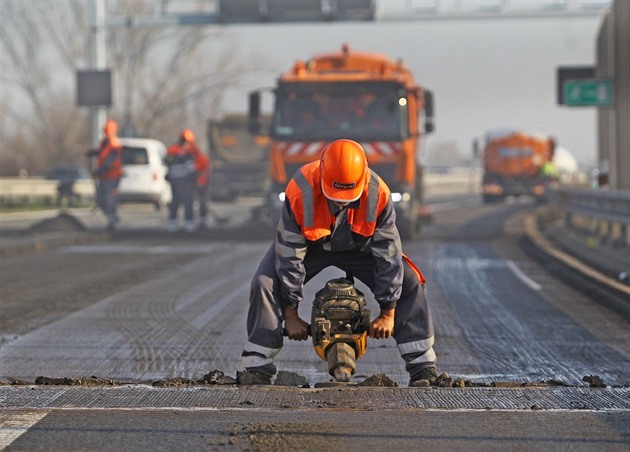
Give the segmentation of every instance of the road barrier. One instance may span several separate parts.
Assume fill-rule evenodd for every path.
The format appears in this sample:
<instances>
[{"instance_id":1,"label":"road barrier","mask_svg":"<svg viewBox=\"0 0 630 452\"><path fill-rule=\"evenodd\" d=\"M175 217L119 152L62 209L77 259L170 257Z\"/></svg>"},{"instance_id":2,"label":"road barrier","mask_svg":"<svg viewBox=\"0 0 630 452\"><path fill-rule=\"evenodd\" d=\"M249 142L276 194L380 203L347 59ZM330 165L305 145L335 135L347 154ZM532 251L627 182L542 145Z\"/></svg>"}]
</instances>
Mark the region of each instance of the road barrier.
<instances>
[{"instance_id":1,"label":"road barrier","mask_svg":"<svg viewBox=\"0 0 630 452\"><path fill-rule=\"evenodd\" d=\"M467 193L480 193L481 181L481 171L476 168L450 168L441 172L425 170L423 179L426 195L443 195Z\"/></svg>"},{"instance_id":2,"label":"road barrier","mask_svg":"<svg viewBox=\"0 0 630 452\"><path fill-rule=\"evenodd\" d=\"M58 181L34 177L30 178L0 178L0 207L26 206L32 204L37 204L51 206L57 203L57 194ZM430 195L437 195L478 192L480 185L480 172L473 169L465 168L455 168L443 173L425 172L424 179L426 193ZM73 187L73 192L79 202L92 202L95 197L95 190L94 181L90 179L81 179L76 181Z\"/></svg>"},{"instance_id":3,"label":"road barrier","mask_svg":"<svg viewBox=\"0 0 630 452\"><path fill-rule=\"evenodd\" d=\"M577 232L594 237L602 241L618 246L630 247L630 190L610 190L558 189L553 191L550 197L550 202L562 211L563 227L569 228Z\"/></svg>"},{"instance_id":4,"label":"road barrier","mask_svg":"<svg viewBox=\"0 0 630 452\"><path fill-rule=\"evenodd\" d=\"M51 206L57 204L58 200L58 181L39 178L0 178L0 206L24 206L33 204L37 204ZM73 194L76 201L81 202L92 202L95 197L95 190L94 181L90 179L81 179L76 181L73 187Z\"/></svg>"}]
</instances>

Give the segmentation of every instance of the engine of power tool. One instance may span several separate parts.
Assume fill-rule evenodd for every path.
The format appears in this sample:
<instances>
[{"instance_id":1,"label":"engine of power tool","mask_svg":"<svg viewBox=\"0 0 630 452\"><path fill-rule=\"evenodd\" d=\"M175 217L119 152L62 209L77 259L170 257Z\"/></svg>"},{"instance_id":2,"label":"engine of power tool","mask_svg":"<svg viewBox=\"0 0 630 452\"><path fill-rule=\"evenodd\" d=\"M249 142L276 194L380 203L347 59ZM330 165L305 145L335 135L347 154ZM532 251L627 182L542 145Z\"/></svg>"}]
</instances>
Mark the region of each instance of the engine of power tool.
<instances>
[{"instance_id":1,"label":"engine of power tool","mask_svg":"<svg viewBox=\"0 0 630 452\"><path fill-rule=\"evenodd\" d=\"M324 288L317 292L312 308L311 327L311 334L315 350L319 357L328 362L329 373L337 382L348 382L356 371L356 360L365 353L367 346L367 337L370 326L370 313L363 293L354 287L354 281L351 275L347 274L345 278L334 279L327 282Z\"/></svg>"}]
</instances>

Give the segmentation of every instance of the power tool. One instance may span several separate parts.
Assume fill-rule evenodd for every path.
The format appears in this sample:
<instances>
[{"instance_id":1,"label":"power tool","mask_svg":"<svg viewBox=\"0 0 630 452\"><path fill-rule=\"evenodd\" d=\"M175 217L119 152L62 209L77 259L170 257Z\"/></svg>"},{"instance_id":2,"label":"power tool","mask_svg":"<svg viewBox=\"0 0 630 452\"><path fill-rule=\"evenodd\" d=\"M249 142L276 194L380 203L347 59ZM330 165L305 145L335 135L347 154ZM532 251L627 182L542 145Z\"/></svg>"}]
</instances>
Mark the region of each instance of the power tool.
<instances>
[{"instance_id":1,"label":"power tool","mask_svg":"<svg viewBox=\"0 0 630 452\"><path fill-rule=\"evenodd\" d=\"M328 363L329 374L338 382L349 382L352 376L356 371L356 360L365 353L367 346L367 338L370 326L370 310L366 308L367 303L363 293L354 286L354 279L350 273L346 273L346 277L329 280L323 289L317 292L313 303L310 330L315 350L318 356Z\"/></svg>"}]
</instances>

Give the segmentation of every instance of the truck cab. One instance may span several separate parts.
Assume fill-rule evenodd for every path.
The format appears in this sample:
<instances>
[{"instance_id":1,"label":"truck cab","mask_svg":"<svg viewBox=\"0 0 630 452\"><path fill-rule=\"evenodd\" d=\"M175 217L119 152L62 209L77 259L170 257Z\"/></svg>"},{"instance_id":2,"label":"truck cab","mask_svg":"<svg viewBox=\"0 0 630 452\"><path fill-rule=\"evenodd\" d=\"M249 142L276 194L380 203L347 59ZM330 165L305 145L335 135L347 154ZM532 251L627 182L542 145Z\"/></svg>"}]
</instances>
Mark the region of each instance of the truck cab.
<instances>
[{"instance_id":1,"label":"truck cab","mask_svg":"<svg viewBox=\"0 0 630 452\"><path fill-rule=\"evenodd\" d=\"M266 202L259 212L262 219L275 226L284 200L284 190L289 180L301 166L318 158L329 143L342 138L355 140L363 146L370 166L390 187L396 208L400 233L403 238L415 238L422 220L422 170L418 159L420 135L433 131L431 93L416 85L409 70L399 61L395 62L376 54L352 52L345 45L341 52L315 57L307 62L297 61L291 70L281 75L274 90L274 107L269 133L272 141L269 158ZM250 119L255 130L259 115L260 93L250 94ZM420 117L424 117L423 128L420 123Z\"/></svg>"}]
</instances>

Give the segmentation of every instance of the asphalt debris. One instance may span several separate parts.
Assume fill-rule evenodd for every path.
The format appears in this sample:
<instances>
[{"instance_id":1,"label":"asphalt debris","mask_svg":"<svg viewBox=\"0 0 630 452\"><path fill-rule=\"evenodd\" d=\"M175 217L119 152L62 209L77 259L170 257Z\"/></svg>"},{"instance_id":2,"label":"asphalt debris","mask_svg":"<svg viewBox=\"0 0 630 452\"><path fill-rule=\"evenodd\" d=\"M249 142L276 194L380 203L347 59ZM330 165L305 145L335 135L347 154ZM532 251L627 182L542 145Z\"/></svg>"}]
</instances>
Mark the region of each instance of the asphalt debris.
<instances>
[{"instance_id":1,"label":"asphalt debris","mask_svg":"<svg viewBox=\"0 0 630 452\"><path fill-rule=\"evenodd\" d=\"M298 450L304 450L306 443L308 446L308 450L330 450L330 439L326 435L322 435L322 431L335 431L335 426L329 425L302 423L296 422L294 423L250 423L239 432L237 437L231 431L229 435L229 439L239 439L228 443L247 446L246 450L262 451L291 452ZM241 439L242 434L245 438Z\"/></svg>"},{"instance_id":2,"label":"asphalt debris","mask_svg":"<svg viewBox=\"0 0 630 452\"><path fill-rule=\"evenodd\" d=\"M165 379L154 381L152 385L156 387L176 387L187 386L210 385L232 385L237 384L237 380L233 377L227 376L221 371L216 369L206 374L200 379L191 379L180 377Z\"/></svg>"},{"instance_id":3,"label":"asphalt debris","mask_svg":"<svg viewBox=\"0 0 630 452\"><path fill-rule=\"evenodd\" d=\"M603 379L596 375L587 375L582 378L582 381L589 383L589 387L598 388L605 388L606 386L605 381L604 383Z\"/></svg>"},{"instance_id":4,"label":"asphalt debris","mask_svg":"<svg viewBox=\"0 0 630 452\"><path fill-rule=\"evenodd\" d=\"M104 378L99 378L94 376L81 378L66 377L58 378L44 377L46 376L40 376L35 379L35 384L40 385L57 385L80 386L112 386L121 383L118 383L113 380Z\"/></svg>"},{"instance_id":5,"label":"asphalt debris","mask_svg":"<svg viewBox=\"0 0 630 452\"><path fill-rule=\"evenodd\" d=\"M58 216L43 220L30 227L30 232L36 232L40 233L45 232L65 232L86 231L87 229L83 223L75 217L66 213L60 213Z\"/></svg>"},{"instance_id":6,"label":"asphalt debris","mask_svg":"<svg viewBox=\"0 0 630 452\"><path fill-rule=\"evenodd\" d=\"M310 388L309 384L305 377L293 372L279 371L276 376L274 384L278 386L294 386L302 388Z\"/></svg>"},{"instance_id":7,"label":"asphalt debris","mask_svg":"<svg viewBox=\"0 0 630 452\"><path fill-rule=\"evenodd\" d=\"M181 377L167 378L150 382L128 381L122 381L94 376L84 377L56 377L38 376L33 382L14 377L6 377L7 382L0 380L0 386L7 385L27 386L32 385L53 385L94 387L105 386L148 384L156 387L178 387L220 385L269 385L302 388L312 388L305 377L295 372L279 371L273 380L272 376L264 375L262 379L260 374L255 372L237 371L236 378L227 375L222 371L215 369L199 379ZM439 387L444 388L466 388L475 387L498 388L524 388L571 387L576 386L557 379L543 380L539 382L519 381L509 381L475 382L459 377L452 377L446 372L441 374L433 381L424 386L417 386L421 388ZM333 382L315 383L313 388L352 387L396 387L400 385L386 374L380 373L366 378L360 382ZM601 377L594 375L586 375L581 379L592 388L604 388L608 387Z\"/></svg>"},{"instance_id":8,"label":"asphalt debris","mask_svg":"<svg viewBox=\"0 0 630 452\"><path fill-rule=\"evenodd\" d=\"M392 387L399 387L398 383L385 374L376 374L367 378L361 382L356 385L359 386L371 386Z\"/></svg>"}]
</instances>

